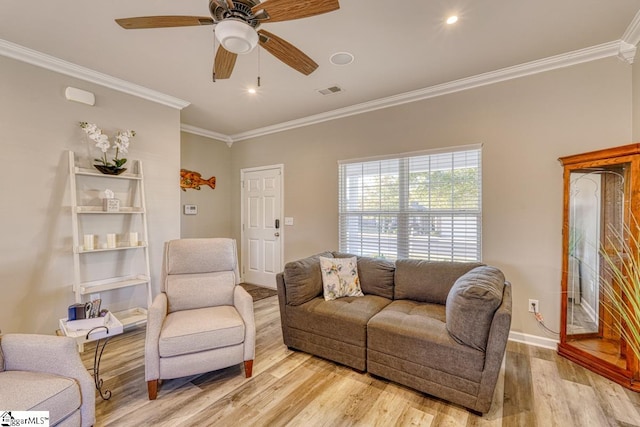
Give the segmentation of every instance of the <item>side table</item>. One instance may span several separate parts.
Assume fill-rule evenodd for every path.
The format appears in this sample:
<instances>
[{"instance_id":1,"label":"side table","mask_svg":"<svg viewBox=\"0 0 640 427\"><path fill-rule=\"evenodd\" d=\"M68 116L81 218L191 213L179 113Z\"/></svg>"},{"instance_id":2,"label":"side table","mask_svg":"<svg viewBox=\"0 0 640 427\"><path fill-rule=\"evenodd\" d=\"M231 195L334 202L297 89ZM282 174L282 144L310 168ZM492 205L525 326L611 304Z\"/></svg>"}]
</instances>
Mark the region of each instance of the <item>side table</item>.
<instances>
[{"instance_id":1,"label":"side table","mask_svg":"<svg viewBox=\"0 0 640 427\"><path fill-rule=\"evenodd\" d=\"M86 319L85 323L79 323L84 328L86 324L86 329L77 329L77 320L73 327L67 323L69 319L59 319L59 323L60 329L63 335L76 339L79 351L83 351L85 343L92 342L96 342L94 357L93 375L96 388L103 400L108 400L111 396L111 390L102 390L103 381L100 377L100 362L106 345L110 338L123 332L123 325L116 317L109 312L104 318Z\"/></svg>"}]
</instances>

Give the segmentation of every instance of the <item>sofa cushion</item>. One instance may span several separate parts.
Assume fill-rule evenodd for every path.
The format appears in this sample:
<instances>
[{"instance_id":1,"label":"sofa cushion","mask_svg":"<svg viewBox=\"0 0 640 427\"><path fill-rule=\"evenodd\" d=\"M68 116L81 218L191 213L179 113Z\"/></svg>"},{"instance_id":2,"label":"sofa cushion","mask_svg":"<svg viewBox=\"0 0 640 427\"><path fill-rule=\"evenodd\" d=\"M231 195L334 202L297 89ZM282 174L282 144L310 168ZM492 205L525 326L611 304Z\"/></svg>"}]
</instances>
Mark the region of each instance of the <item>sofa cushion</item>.
<instances>
[{"instance_id":1,"label":"sofa cushion","mask_svg":"<svg viewBox=\"0 0 640 427\"><path fill-rule=\"evenodd\" d=\"M361 288L364 294L369 294L376 295L393 300L394 286L395 263L391 261L382 258L362 257L358 256L357 259L359 280ZM338 252L333 252L334 258L347 258L355 256L351 254Z\"/></svg>"},{"instance_id":2,"label":"sofa cushion","mask_svg":"<svg viewBox=\"0 0 640 427\"><path fill-rule=\"evenodd\" d=\"M0 374L0 401L4 410L9 409L19 411L49 411L50 425L54 425L79 409L81 405L81 396L79 386L73 379L46 373L25 371L5 371Z\"/></svg>"},{"instance_id":3,"label":"sofa cushion","mask_svg":"<svg viewBox=\"0 0 640 427\"><path fill-rule=\"evenodd\" d=\"M167 315L160 334L159 345L159 353L161 357L168 357L214 349L238 344L244 342L245 325L237 310L232 306L219 306L174 312Z\"/></svg>"},{"instance_id":4,"label":"sofa cushion","mask_svg":"<svg viewBox=\"0 0 640 427\"><path fill-rule=\"evenodd\" d=\"M395 263L384 259L364 257L358 257L358 272L362 291L366 294L370 294L379 296L393 300L394 288Z\"/></svg>"},{"instance_id":5,"label":"sofa cushion","mask_svg":"<svg viewBox=\"0 0 640 427\"><path fill-rule=\"evenodd\" d=\"M358 276L357 257L345 258L332 258L320 257L320 262L322 277L324 300L332 300L348 296L358 297L363 295Z\"/></svg>"},{"instance_id":6,"label":"sofa cushion","mask_svg":"<svg viewBox=\"0 0 640 427\"><path fill-rule=\"evenodd\" d=\"M374 351L408 361L475 382L479 382L481 377L484 364L484 353L475 349L460 344L447 333L445 325L445 307L441 305L407 300L396 300L384 308L369 321L367 328L368 334L367 343L369 351Z\"/></svg>"},{"instance_id":7,"label":"sofa cushion","mask_svg":"<svg viewBox=\"0 0 640 427\"><path fill-rule=\"evenodd\" d=\"M292 305L300 305L305 303L322 294L323 288L319 257L324 257L329 258L333 257L332 252L324 252L300 260L289 262L284 266L284 275L286 290L287 304Z\"/></svg>"},{"instance_id":8,"label":"sofa cushion","mask_svg":"<svg viewBox=\"0 0 640 427\"><path fill-rule=\"evenodd\" d=\"M356 256L357 258L357 255L348 253L338 252L334 251L332 252L331 252L334 258L350 258Z\"/></svg>"},{"instance_id":9,"label":"sofa cushion","mask_svg":"<svg viewBox=\"0 0 640 427\"><path fill-rule=\"evenodd\" d=\"M395 277L394 300L402 299L441 304L445 304L451 288L457 279L470 270L484 264L475 262L461 262L431 261L412 259L400 259L396 261Z\"/></svg>"},{"instance_id":10,"label":"sofa cushion","mask_svg":"<svg viewBox=\"0 0 640 427\"><path fill-rule=\"evenodd\" d=\"M457 341L478 350L485 351L488 337L495 310L501 305L505 279L503 274L499 269L489 266L477 267L460 277L453 285L446 301L446 327L451 336Z\"/></svg>"},{"instance_id":11,"label":"sofa cushion","mask_svg":"<svg viewBox=\"0 0 640 427\"><path fill-rule=\"evenodd\" d=\"M369 319L392 301L375 295L366 295L362 297L348 297L327 301L320 297L315 298L299 306L287 306L286 315L286 323L294 328L326 337L338 339L349 344L366 347L366 330Z\"/></svg>"},{"instance_id":12,"label":"sofa cushion","mask_svg":"<svg viewBox=\"0 0 640 427\"><path fill-rule=\"evenodd\" d=\"M2 348L0 345L0 372L4 371L4 358L2 350ZM1 336L0 339L1 341Z\"/></svg>"}]
</instances>

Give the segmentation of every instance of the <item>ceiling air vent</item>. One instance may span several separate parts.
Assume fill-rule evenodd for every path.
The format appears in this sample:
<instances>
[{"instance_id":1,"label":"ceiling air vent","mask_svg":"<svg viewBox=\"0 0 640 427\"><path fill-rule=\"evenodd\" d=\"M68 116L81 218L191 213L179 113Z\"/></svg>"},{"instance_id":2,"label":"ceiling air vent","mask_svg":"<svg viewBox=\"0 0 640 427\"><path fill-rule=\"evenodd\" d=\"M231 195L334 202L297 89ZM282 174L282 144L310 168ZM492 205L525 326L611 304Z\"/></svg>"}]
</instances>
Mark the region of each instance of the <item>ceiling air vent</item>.
<instances>
[{"instance_id":1,"label":"ceiling air vent","mask_svg":"<svg viewBox=\"0 0 640 427\"><path fill-rule=\"evenodd\" d=\"M336 85L323 89L318 89L318 92L323 95L330 95L342 92L344 92L344 89Z\"/></svg>"}]
</instances>

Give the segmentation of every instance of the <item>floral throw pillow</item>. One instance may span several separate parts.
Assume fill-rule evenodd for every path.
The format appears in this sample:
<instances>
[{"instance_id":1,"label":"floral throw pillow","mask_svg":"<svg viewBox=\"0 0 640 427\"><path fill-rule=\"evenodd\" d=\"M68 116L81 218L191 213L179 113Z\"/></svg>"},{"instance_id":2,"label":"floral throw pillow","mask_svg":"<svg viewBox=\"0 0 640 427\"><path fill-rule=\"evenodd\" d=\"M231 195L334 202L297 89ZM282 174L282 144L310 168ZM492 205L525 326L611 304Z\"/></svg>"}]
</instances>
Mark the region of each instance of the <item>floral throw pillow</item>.
<instances>
[{"instance_id":1,"label":"floral throw pillow","mask_svg":"<svg viewBox=\"0 0 640 427\"><path fill-rule=\"evenodd\" d=\"M357 266L357 257L347 258L330 258L320 257L320 262L322 277L324 295L324 299L328 301L347 296L363 296L358 275Z\"/></svg>"}]
</instances>

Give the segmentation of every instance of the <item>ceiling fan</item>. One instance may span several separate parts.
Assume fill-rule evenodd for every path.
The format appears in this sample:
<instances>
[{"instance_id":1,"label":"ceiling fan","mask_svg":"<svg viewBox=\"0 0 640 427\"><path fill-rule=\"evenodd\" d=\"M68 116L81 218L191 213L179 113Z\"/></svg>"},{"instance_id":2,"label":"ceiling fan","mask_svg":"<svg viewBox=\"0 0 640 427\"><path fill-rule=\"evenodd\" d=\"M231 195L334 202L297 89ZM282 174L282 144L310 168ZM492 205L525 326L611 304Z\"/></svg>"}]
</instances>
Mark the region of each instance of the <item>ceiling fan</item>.
<instances>
[{"instance_id":1,"label":"ceiling fan","mask_svg":"<svg viewBox=\"0 0 640 427\"><path fill-rule=\"evenodd\" d=\"M339 0L265 0L261 2L257 0L209 0L210 17L192 16L155 16L124 18L114 20L124 29L141 29L208 25L214 25L215 38L221 43L216 52L213 69L213 82L217 79L227 79L231 76L238 54L250 53L258 44L287 65L305 75L311 74L318 66L309 56L285 40L265 30L257 28L264 23L286 21L314 16L339 9Z\"/></svg>"}]
</instances>

